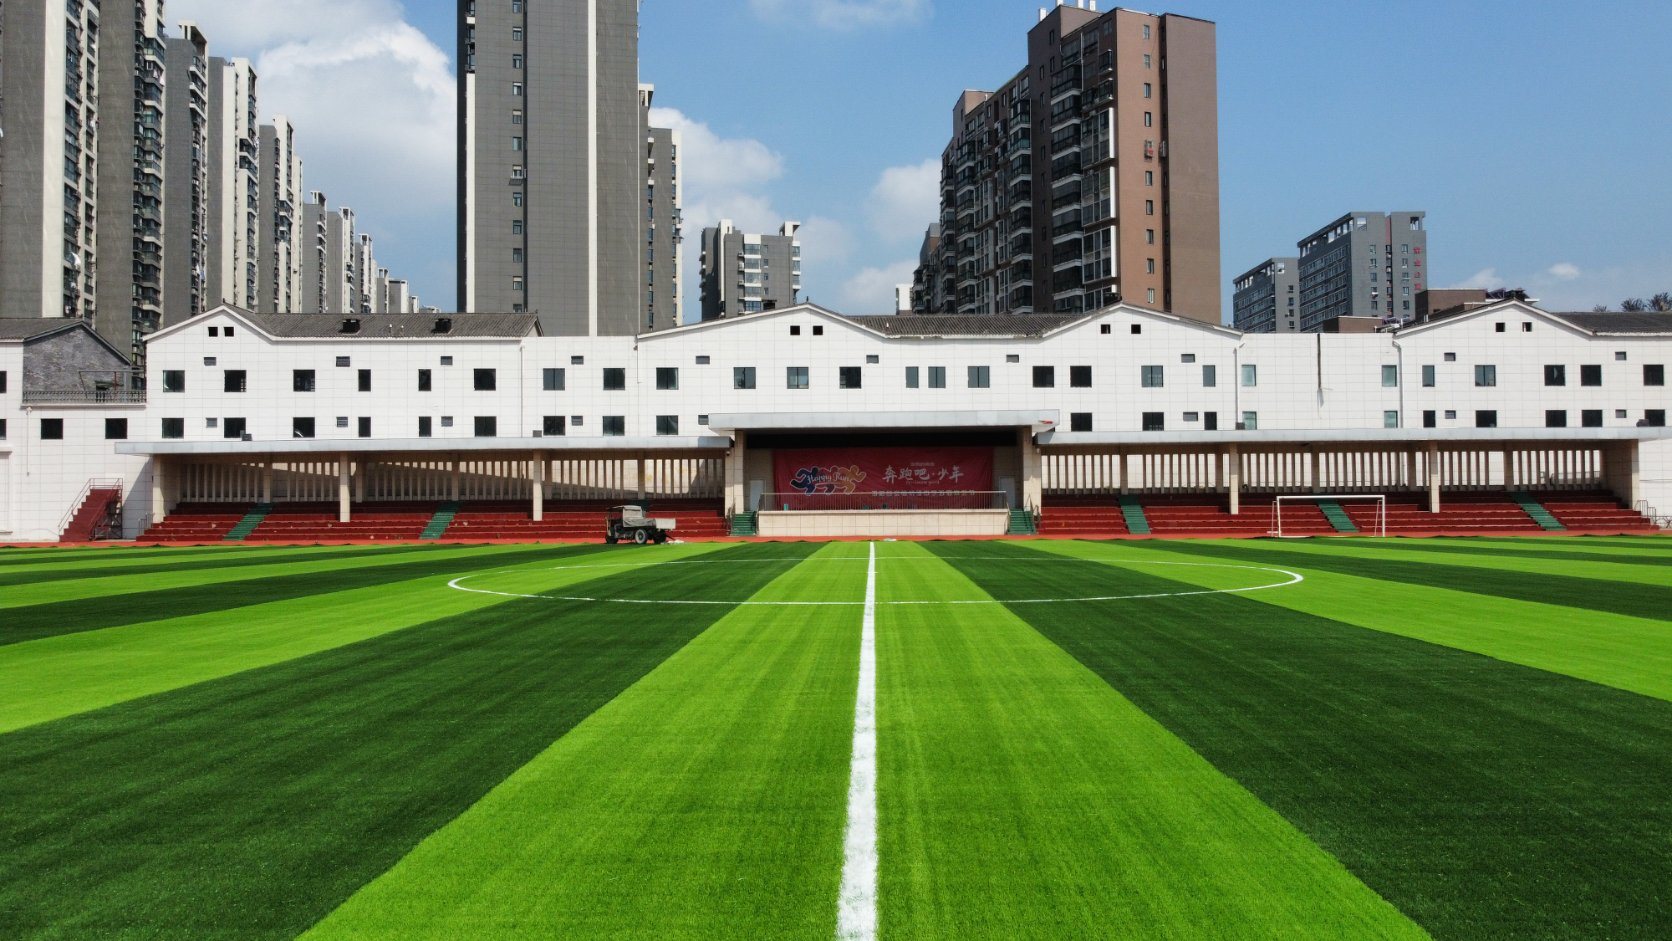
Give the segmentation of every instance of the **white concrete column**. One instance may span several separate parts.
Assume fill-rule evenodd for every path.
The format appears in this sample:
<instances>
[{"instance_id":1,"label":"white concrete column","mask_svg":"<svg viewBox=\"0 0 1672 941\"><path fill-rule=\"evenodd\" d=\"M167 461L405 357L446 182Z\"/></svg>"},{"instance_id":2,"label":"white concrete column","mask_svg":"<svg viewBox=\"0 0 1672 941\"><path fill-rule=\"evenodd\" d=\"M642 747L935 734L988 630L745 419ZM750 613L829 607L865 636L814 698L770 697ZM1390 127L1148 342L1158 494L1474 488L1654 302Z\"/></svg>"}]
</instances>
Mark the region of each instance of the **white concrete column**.
<instances>
[{"instance_id":1,"label":"white concrete column","mask_svg":"<svg viewBox=\"0 0 1672 941\"><path fill-rule=\"evenodd\" d=\"M262 490L261 503L269 505L273 503L274 462L270 459L263 463L262 476Z\"/></svg>"},{"instance_id":2,"label":"white concrete column","mask_svg":"<svg viewBox=\"0 0 1672 941\"><path fill-rule=\"evenodd\" d=\"M544 512L544 491L543 476L539 469L540 465L544 463L544 454L537 451L532 453L529 474L531 486L531 515L534 522L543 522Z\"/></svg>"},{"instance_id":3,"label":"white concrete column","mask_svg":"<svg viewBox=\"0 0 1672 941\"><path fill-rule=\"evenodd\" d=\"M1322 453L1314 448L1310 453L1311 485L1313 493L1322 493L1324 488L1322 470Z\"/></svg>"},{"instance_id":4,"label":"white concrete column","mask_svg":"<svg viewBox=\"0 0 1672 941\"><path fill-rule=\"evenodd\" d=\"M1644 499L1641 478L1641 441L1629 440L1604 446L1601 451L1603 477L1614 494L1634 510Z\"/></svg>"},{"instance_id":5,"label":"white concrete column","mask_svg":"<svg viewBox=\"0 0 1672 941\"><path fill-rule=\"evenodd\" d=\"M1242 471L1240 457L1240 446L1233 444L1225 445L1225 454L1227 466L1227 484L1230 515L1240 515L1242 479Z\"/></svg>"},{"instance_id":6,"label":"white concrete column","mask_svg":"<svg viewBox=\"0 0 1672 941\"><path fill-rule=\"evenodd\" d=\"M647 483L646 476L647 462L646 455L641 451L637 457L637 490L638 499L642 502L647 498Z\"/></svg>"},{"instance_id":7,"label":"white concrete column","mask_svg":"<svg viewBox=\"0 0 1672 941\"><path fill-rule=\"evenodd\" d=\"M1441 470L1439 449L1436 441L1428 444L1428 471L1429 513L1436 514L1441 513Z\"/></svg>"},{"instance_id":8,"label":"white concrete column","mask_svg":"<svg viewBox=\"0 0 1672 941\"><path fill-rule=\"evenodd\" d=\"M337 457L338 471L338 488L339 522L347 523L351 521L350 463L347 454L339 453Z\"/></svg>"},{"instance_id":9,"label":"white concrete column","mask_svg":"<svg viewBox=\"0 0 1672 941\"><path fill-rule=\"evenodd\" d=\"M1130 491L1130 479L1129 456L1124 450L1118 453L1117 458L1119 465L1119 491L1122 496L1128 495Z\"/></svg>"},{"instance_id":10,"label":"white concrete column","mask_svg":"<svg viewBox=\"0 0 1672 941\"><path fill-rule=\"evenodd\" d=\"M1022 428L1019 433L1019 440L1022 459L1022 495L1023 508L1035 513L1041 512L1043 500L1042 459L1040 450L1030 428Z\"/></svg>"},{"instance_id":11,"label":"white concrete column","mask_svg":"<svg viewBox=\"0 0 1672 941\"><path fill-rule=\"evenodd\" d=\"M746 511L746 431L733 431L733 444L723 462L725 504L728 517Z\"/></svg>"},{"instance_id":12,"label":"white concrete column","mask_svg":"<svg viewBox=\"0 0 1672 941\"><path fill-rule=\"evenodd\" d=\"M1500 452L1502 471L1502 479L1506 491L1515 489L1513 482L1513 454L1511 450L1506 448Z\"/></svg>"},{"instance_id":13,"label":"white concrete column","mask_svg":"<svg viewBox=\"0 0 1672 941\"><path fill-rule=\"evenodd\" d=\"M461 490L461 463L456 457L451 461L450 470L450 500L455 503L460 500Z\"/></svg>"},{"instance_id":14,"label":"white concrete column","mask_svg":"<svg viewBox=\"0 0 1672 941\"><path fill-rule=\"evenodd\" d=\"M163 523L167 519L168 506L167 502L168 494L167 486L168 458L155 454L151 459L152 472L151 487L151 524L156 525Z\"/></svg>"}]
</instances>

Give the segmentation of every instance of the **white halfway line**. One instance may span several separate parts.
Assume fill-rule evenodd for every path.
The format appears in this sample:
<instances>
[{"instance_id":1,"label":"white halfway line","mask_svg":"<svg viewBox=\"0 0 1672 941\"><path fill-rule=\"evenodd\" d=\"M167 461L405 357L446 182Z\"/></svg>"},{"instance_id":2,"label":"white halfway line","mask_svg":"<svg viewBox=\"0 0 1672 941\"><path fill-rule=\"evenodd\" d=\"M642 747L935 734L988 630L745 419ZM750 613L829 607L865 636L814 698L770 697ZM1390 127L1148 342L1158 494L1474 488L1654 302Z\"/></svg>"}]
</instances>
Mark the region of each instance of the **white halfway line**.
<instances>
[{"instance_id":1,"label":"white halfway line","mask_svg":"<svg viewBox=\"0 0 1672 941\"><path fill-rule=\"evenodd\" d=\"M878 877L876 759L877 755L875 618L876 610L876 550L873 542L869 546L860 653L844 849L844 861L838 906L837 938L846 941L873 941L877 935L877 885Z\"/></svg>"}]
</instances>

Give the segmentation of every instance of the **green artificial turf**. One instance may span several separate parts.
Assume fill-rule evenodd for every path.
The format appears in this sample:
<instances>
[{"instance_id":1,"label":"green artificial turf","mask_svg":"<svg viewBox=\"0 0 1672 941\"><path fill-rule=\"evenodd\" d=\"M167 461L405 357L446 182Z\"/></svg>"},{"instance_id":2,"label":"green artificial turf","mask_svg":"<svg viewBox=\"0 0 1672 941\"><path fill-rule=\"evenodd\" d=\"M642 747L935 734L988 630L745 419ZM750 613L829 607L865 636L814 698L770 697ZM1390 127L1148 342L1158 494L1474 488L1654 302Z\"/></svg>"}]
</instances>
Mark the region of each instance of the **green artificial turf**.
<instances>
[{"instance_id":1,"label":"green artificial turf","mask_svg":"<svg viewBox=\"0 0 1672 941\"><path fill-rule=\"evenodd\" d=\"M1360 878L1439 938L1661 938L1672 936L1672 908L1664 904L1672 876L1672 748L1672 703L1281 608L1253 596L1215 595L1145 600L1113 612L1097 605L1015 606L1014 611L1346 864ZM1073 596L1101 580L1159 593L1196 587L1143 569L1095 562L1030 565L1034 549L945 543L934 550L994 597ZM1281 562L1301 553L1224 546L1171 544L1175 556ZM1319 557L1322 563L1376 573L1397 572L1405 583L1443 583L1457 571L1412 572L1409 564ZM1540 597L1551 576L1502 573L1491 593ZM1357 593L1357 606L1398 606L1404 602L1403 583ZM1014 555L1015 561L981 561L990 555Z\"/></svg>"},{"instance_id":2,"label":"green artificial turf","mask_svg":"<svg viewBox=\"0 0 1672 941\"><path fill-rule=\"evenodd\" d=\"M591 713L627 688L729 610L726 606L694 607L675 617L648 617L643 606L511 600L295 661L0 735L0 922L15 936L147 938L285 938L297 935ZM608 596L641 589L652 597L745 597L793 564L734 567L722 576L698 566L661 574L651 585L633 574L601 576L588 587ZM725 550L728 557L806 555L810 547L754 546Z\"/></svg>"},{"instance_id":3,"label":"green artificial turf","mask_svg":"<svg viewBox=\"0 0 1672 941\"><path fill-rule=\"evenodd\" d=\"M859 645L857 607L758 608L736 608L444 828L310 932L309 939L601 938L696 939L801 937L823 941L834 936ZM864 597L864 545L829 545L755 594L754 601L859 601ZM663 608L642 612L646 618L684 618L688 612ZM697 566L705 578L732 579L725 566ZM656 581L672 568L648 567L643 578Z\"/></svg>"},{"instance_id":4,"label":"green artificial turf","mask_svg":"<svg viewBox=\"0 0 1672 941\"><path fill-rule=\"evenodd\" d=\"M1416 938L1424 934L1300 833L1005 607L885 606L878 614L880 891L881 938ZM968 600L988 597L977 585L919 547L899 545L878 562L879 600ZM1102 606L1073 612L1086 629L1120 630L1144 608ZM1024 596L1040 566L995 562L992 569L1013 572ZM993 543L971 543L965 551L985 556L1018 552ZM1082 577L1073 584L1049 583L1066 593L1100 588L1099 580ZM1042 617L1056 617L1060 609L1037 608Z\"/></svg>"}]
</instances>

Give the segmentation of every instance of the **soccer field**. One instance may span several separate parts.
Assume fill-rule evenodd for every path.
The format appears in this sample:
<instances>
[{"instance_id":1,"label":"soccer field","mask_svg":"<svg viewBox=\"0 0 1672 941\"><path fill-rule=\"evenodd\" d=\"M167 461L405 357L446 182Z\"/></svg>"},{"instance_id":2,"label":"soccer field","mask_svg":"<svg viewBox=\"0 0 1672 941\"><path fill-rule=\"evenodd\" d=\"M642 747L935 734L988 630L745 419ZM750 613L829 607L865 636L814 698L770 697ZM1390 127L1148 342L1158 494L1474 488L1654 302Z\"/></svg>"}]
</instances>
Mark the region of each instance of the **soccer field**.
<instances>
[{"instance_id":1,"label":"soccer field","mask_svg":"<svg viewBox=\"0 0 1672 941\"><path fill-rule=\"evenodd\" d=\"M1672 924L1672 540L1581 539L691 544L644 548L566 546L0 550L0 936L67 938L695 938L1669 938Z\"/></svg>"}]
</instances>

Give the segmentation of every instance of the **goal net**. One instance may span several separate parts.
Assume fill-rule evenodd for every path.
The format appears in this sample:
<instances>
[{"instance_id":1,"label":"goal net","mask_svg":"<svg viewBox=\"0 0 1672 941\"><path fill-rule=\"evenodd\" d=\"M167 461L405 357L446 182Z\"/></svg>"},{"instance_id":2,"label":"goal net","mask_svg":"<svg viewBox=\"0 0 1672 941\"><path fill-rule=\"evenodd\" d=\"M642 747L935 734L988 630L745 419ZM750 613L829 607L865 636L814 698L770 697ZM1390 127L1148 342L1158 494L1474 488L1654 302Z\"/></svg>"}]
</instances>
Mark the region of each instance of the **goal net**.
<instances>
[{"instance_id":1,"label":"goal net","mask_svg":"<svg viewBox=\"0 0 1672 941\"><path fill-rule=\"evenodd\" d=\"M1387 536L1387 507L1385 494L1331 495L1278 495L1272 505L1270 534L1279 537L1294 537L1354 531L1376 536ZM1327 530L1320 530L1319 514L1308 508L1315 508L1322 513L1324 523L1330 525ZM1350 513L1349 506L1369 509L1369 513Z\"/></svg>"}]
</instances>

